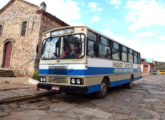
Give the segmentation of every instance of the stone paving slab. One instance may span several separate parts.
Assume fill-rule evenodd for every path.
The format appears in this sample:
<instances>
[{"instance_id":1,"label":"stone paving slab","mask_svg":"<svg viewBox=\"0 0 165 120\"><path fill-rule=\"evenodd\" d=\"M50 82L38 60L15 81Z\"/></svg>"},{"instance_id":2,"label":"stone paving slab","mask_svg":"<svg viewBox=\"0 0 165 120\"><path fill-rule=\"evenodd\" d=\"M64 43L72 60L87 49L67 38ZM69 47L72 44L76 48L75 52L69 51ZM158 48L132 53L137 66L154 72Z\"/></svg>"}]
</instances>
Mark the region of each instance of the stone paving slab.
<instances>
[{"instance_id":1,"label":"stone paving slab","mask_svg":"<svg viewBox=\"0 0 165 120\"><path fill-rule=\"evenodd\" d=\"M29 81L29 77L0 77L0 84L4 83L7 84L20 84L29 85L31 84L27 81Z\"/></svg>"},{"instance_id":2,"label":"stone paving slab","mask_svg":"<svg viewBox=\"0 0 165 120\"><path fill-rule=\"evenodd\" d=\"M31 84L28 82L29 78L27 77L0 77L0 104L13 102L20 101L24 100L31 99L38 97L47 95L52 94L53 94L53 92L49 92L45 90L43 90L37 91L36 89L36 85Z\"/></svg>"}]
</instances>

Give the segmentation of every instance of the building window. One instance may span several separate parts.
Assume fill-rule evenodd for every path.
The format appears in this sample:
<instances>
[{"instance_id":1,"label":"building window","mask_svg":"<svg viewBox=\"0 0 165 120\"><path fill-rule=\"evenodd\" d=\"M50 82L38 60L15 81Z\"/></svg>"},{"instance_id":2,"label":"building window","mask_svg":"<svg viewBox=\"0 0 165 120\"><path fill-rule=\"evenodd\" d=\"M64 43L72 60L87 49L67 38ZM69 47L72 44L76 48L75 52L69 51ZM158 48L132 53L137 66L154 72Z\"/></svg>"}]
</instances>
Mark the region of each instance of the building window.
<instances>
[{"instance_id":1,"label":"building window","mask_svg":"<svg viewBox=\"0 0 165 120\"><path fill-rule=\"evenodd\" d=\"M36 50L37 55L39 52L39 45L37 43Z\"/></svg>"},{"instance_id":2,"label":"building window","mask_svg":"<svg viewBox=\"0 0 165 120\"><path fill-rule=\"evenodd\" d=\"M22 22L21 35L21 36L25 36L26 33L27 21L23 21L25 22Z\"/></svg>"},{"instance_id":3,"label":"building window","mask_svg":"<svg viewBox=\"0 0 165 120\"><path fill-rule=\"evenodd\" d=\"M0 37L2 34L2 25L0 25Z\"/></svg>"}]
</instances>

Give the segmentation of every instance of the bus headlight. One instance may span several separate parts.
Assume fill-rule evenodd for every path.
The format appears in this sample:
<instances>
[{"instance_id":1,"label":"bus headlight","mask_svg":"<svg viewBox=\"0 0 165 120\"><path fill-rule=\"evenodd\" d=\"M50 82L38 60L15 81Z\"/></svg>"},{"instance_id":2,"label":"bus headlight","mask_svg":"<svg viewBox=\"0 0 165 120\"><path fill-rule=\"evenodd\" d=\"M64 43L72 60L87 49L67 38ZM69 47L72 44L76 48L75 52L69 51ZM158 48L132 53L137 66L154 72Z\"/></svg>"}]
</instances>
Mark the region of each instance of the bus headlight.
<instances>
[{"instance_id":1,"label":"bus headlight","mask_svg":"<svg viewBox=\"0 0 165 120\"><path fill-rule=\"evenodd\" d=\"M41 76L40 78L40 82L46 82L46 76Z\"/></svg>"},{"instance_id":2,"label":"bus headlight","mask_svg":"<svg viewBox=\"0 0 165 120\"><path fill-rule=\"evenodd\" d=\"M74 78L71 79L71 84L75 84L76 82Z\"/></svg>"},{"instance_id":3,"label":"bus headlight","mask_svg":"<svg viewBox=\"0 0 165 120\"><path fill-rule=\"evenodd\" d=\"M76 82L77 84L81 84L81 80L79 79L77 79Z\"/></svg>"},{"instance_id":4,"label":"bus headlight","mask_svg":"<svg viewBox=\"0 0 165 120\"><path fill-rule=\"evenodd\" d=\"M84 83L83 79L81 78L71 78L70 81L71 84L83 85Z\"/></svg>"}]
</instances>

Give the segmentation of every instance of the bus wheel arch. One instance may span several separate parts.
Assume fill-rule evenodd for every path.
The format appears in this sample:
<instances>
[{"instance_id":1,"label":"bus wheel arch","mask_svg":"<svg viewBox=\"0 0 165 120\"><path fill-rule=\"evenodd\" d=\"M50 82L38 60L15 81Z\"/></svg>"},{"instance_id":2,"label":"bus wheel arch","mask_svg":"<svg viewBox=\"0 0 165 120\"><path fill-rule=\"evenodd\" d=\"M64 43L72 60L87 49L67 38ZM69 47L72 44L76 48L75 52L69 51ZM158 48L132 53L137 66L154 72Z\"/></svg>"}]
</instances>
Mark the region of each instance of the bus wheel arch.
<instances>
[{"instance_id":1,"label":"bus wheel arch","mask_svg":"<svg viewBox=\"0 0 165 120\"><path fill-rule=\"evenodd\" d=\"M135 75L131 74L129 83L126 84L126 88L131 89L133 86L134 76Z\"/></svg>"},{"instance_id":2,"label":"bus wheel arch","mask_svg":"<svg viewBox=\"0 0 165 120\"><path fill-rule=\"evenodd\" d=\"M102 98L106 97L108 91L110 80L108 76L105 76L102 81L102 83L101 81L100 91L96 92L96 94L98 98Z\"/></svg>"},{"instance_id":3,"label":"bus wheel arch","mask_svg":"<svg viewBox=\"0 0 165 120\"><path fill-rule=\"evenodd\" d=\"M108 89L110 86L110 78L107 76L105 76L102 81L103 82L104 80L107 84Z\"/></svg>"}]
</instances>

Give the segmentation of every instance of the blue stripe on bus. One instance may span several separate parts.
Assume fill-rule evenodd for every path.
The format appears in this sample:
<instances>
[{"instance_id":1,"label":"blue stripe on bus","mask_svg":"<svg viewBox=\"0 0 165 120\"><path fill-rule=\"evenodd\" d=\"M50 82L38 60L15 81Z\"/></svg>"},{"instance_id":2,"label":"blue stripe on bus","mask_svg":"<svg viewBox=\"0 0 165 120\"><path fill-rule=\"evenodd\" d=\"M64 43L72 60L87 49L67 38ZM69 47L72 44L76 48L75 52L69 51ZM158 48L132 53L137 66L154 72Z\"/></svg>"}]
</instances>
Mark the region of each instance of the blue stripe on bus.
<instances>
[{"instance_id":1,"label":"blue stripe on bus","mask_svg":"<svg viewBox=\"0 0 165 120\"><path fill-rule=\"evenodd\" d=\"M96 92L100 90L101 89L101 85L99 84L95 85L93 85L88 87L88 94Z\"/></svg>"},{"instance_id":2,"label":"blue stripe on bus","mask_svg":"<svg viewBox=\"0 0 165 120\"><path fill-rule=\"evenodd\" d=\"M134 80L134 81L138 80L142 78L140 75L139 77L135 77Z\"/></svg>"},{"instance_id":3,"label":"blue stripe on bus","mask_svg":"<svg viewBox=\"0 0 165 120\"><path fill-rule=\"evenodd\" d=\"M124 84L129 83L130 79L123 79L125 80L121 80L110 82L110 87L113 87L118 86Z\"/></svg>"},{"instance_id":4,"label":"blue stripe on bus","mask_svg":"<svg viewBox=\"0 0 165 120\"><path fill-rule=\"evenodd\" d=\"M115 87L121 85L126 84L130 82L130 79L123 79L125 80L121 80L110 82L110 87ZM99 84L95 84L97 85L88 86L88 94L91 93L93 93L99 91L101 89L101 85ZM135 77L134 79L135 80L133 81L138 80L142 77L140 75L139 77Z\"/></svg>"},{"instance_id":5,"label":"blue stripe on bus","mask_svg":"<svg viewBox=\"0 0 165 120\"><path fill-rule=\"evenodd\" d=\"M117 69L124 71L122 72L118 72L116 73L115 70L116 68L110 68L96 67L88 67L88 69L80 69L82 70L76 69L39 69L39 73L40 75L45 74L50 74L54 75L52 74L61 75L70 75L74 76L75 75L83 75L81 76L90 75L98 75L109 74L126 74L134 72L134 73L139 71L136 70L138 69L126 68L117 68ZM128 71L132 71L133 72L128 72Z\"/></svg>"}]
</instances>

